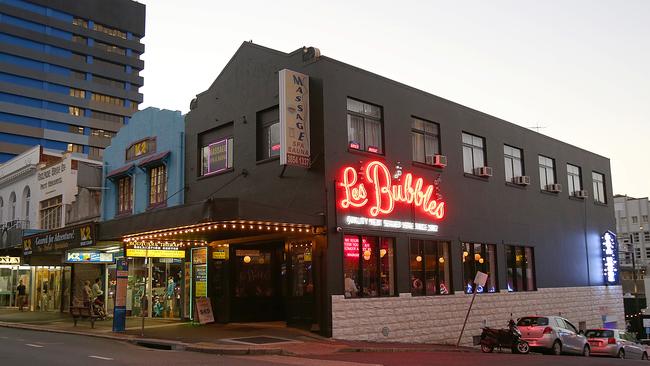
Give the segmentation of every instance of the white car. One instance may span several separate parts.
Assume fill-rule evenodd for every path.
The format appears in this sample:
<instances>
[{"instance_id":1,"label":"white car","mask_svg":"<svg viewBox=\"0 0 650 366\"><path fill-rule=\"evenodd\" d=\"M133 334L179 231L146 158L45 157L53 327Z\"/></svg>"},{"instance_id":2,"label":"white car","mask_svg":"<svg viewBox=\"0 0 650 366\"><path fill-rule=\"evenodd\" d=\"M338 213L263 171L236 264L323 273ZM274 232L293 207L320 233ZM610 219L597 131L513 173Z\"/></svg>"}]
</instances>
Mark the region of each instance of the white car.
<instances>
[{"instance_id":1,"label":"white car","mask_svg":"<svg viewBox=\"0 0 650 366\"><path fill-rule=\"evenodd\" d=\"M517 327L522 334L522 339L529 343L530 349L549 352L555 355L559 355L563 353L571 353L585 356L589 356L591 352L591 348L586 337L581 334L574 325L564 318L556 316L529 316L520 318L517 323Z\"/></svg>"}]
</instances>

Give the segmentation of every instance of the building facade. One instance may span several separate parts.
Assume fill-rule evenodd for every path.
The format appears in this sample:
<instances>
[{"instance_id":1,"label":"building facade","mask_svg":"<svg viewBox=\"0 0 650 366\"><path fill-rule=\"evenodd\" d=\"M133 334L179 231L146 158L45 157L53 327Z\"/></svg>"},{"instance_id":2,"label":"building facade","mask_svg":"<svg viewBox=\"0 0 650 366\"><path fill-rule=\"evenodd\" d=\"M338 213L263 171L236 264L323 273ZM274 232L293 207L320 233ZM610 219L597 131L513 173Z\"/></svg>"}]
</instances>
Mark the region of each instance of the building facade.
<instances>
[{"instance_id":1,"label":"building facade","mask_svg":"<svg viewBox=\"0 0 650 366\"><path fill-rule=\"evenodd\" d=\"M647 197L641 198L635 198L624 195L617 195L614 197L617 234L620 242L619 253L619 258L621 258L621 275L623 290L625 294L643 297L646 292L646 286L650 286L650 283L645 286L645 276L647 267L650 262L650 223L648 220L648 213L650 210L650 202Z\"/></svg>"},{"instance_id":2,"label":"building facade","mask_svg":"<svg viewBox=\"0 0 650 366\"><path fill-rule=\"evenodd\" d=\"M141 39L144 35L145 5L129 0L118 0L107 2L99 0L82 1L64 0L1 0L0 5L0 164L37 145L56 151L67 151L100 160L112 137L129 119L143 99L139 89L143 84L143 78L139 75L144 66L141 56L145 49Z\"/></svg>"},{"instance_id":3,"label":"building facade","mask_svg":"<svg viewBox=\"0 0 650 366\"><path fill-rule=\"evenodd\" d=\"M615 229L610 167L608 159L471 109L324 56L316 48L303 48L288 54L244 42L211 86L192 100L185 127L185 205L102 223L100 237L121 238L128 249L183 251L183 314L190 318L193 300L209 297L216 320L222 322L283 320L336 338L393 341L456 342L473 292L478 294L462 343L468 344L484 325L503 326L510 316L561 313L581 328L624 325L622 290L615 277L605 276L601 237ZM486 283L473 282L478 270L488 275ZM296 124L286 127L279 121L289 115ZM289 166L279 155L287 149Z\"/></svg>"}]
</instances>

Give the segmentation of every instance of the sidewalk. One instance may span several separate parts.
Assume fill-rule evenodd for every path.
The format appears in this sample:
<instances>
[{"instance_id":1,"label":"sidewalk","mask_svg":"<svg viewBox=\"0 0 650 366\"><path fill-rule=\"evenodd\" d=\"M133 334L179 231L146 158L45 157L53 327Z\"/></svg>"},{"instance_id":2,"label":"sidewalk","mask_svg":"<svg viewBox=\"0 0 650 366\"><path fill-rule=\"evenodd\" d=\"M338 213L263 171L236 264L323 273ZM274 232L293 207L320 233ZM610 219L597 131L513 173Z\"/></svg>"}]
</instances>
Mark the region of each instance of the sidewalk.
<instances>
[{"instance_id":1,"label":"sidewalk","mask_svg":"<svg viewBox=\"0 0 650 366\"><path fill-rule=\"evenodd\" d=\"M176 320L145 319L143 337L142 334L142 318L127 318L126 333L112 333L112 320L96 321L94 330L88 320L81 320L75 328L71 316L66 313L53 313L21 312L10 309L0 309L0 326L34 330L78 334L129 342L154 348L184 350L218 354L241 355L283 355L304 356L325 355L341 352L379 352L434 351L476 352L476 349L463 347L458 348L447 345L384 343L341 341L322 337L314 333L295 328L287 327L284 322L215 324L199 325Z\"/></svg>"}]
</instances>

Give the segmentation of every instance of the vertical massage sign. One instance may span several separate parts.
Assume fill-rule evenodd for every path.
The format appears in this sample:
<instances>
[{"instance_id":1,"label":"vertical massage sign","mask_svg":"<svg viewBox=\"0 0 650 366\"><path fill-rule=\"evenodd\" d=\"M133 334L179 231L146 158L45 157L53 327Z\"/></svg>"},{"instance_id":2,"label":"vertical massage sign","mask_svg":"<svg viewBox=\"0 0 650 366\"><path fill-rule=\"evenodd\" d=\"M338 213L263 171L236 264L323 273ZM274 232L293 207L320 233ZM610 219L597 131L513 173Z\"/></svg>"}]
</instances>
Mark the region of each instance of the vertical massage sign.
<instances>
[{"instance_id":1,"label":"vertical massage sign","mask_svg":"<svg viewBox=\"0 0 650 366\"><path fill-rule=\"evenodd\" d=\"M279 71L279 107L280 129L280 164L308 168L310 165L309 100L309 76L293 71L286 69Z\"/></svg>"}]
</instances>

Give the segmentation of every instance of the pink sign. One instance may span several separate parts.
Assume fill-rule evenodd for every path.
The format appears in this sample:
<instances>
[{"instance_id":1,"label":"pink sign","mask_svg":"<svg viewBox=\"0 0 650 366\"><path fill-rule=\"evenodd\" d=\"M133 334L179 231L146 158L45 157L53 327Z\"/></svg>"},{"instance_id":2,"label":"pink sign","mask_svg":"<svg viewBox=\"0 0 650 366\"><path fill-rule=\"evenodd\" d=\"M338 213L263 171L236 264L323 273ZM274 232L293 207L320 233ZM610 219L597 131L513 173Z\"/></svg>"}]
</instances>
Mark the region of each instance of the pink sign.
<instances>
[{"instance_id":1,"label":"pink sign","mask_svg":"<svg viewBox=\"0 0 650 366\"><path fill-rule=\"evenodd\" d=\"M359 258L359 236L350 236L346 235L344 238L344 246L343 244L344 256L347 258ZM370 244L365 237L362 237L363 247L364 254L366 251L370 252L371 248Z\"/></svg>"}]
</instances>

